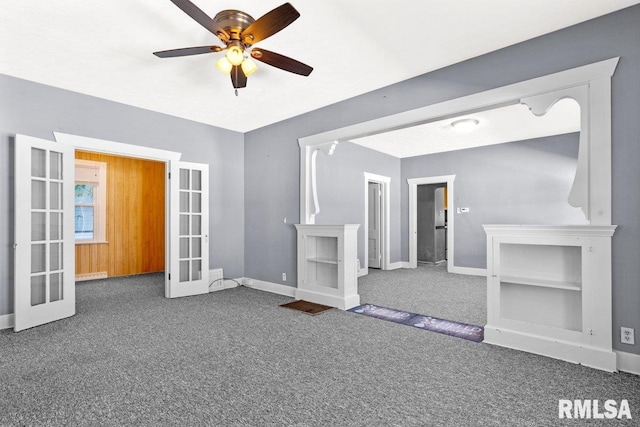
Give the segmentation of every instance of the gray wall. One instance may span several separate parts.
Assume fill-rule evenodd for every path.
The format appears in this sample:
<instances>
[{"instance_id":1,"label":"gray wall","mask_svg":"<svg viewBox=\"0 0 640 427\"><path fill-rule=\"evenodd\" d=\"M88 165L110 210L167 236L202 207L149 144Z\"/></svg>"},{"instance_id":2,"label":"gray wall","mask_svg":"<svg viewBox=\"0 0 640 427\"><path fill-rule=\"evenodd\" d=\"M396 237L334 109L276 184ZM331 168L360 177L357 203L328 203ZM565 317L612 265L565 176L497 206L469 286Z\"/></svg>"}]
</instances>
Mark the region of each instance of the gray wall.
<instances>
[{"instance_id":1,"label":"gray wall","mask_svg":"<svg viewBox=\"0 0 640 427\"><path fill-rule=\"evenodd\" d=\"M89 96L6 76L0 75L0 314L13 313L13 252L12 248L14 231L13 182L14 135L23 134L54 141L54 131L149 147L183 152L182 160L202 163L208 162L210 166L210 268L223 267L226 277L242 277L244 273L244 224L243 217L244 195L244 138L242 134Z\"/></svg>"},{"instance_id":2,"label":"gray wall","mask_svg":"<svg viewBox=\"0 0 640 427\"><path fill-rule=\"evenodd\" d=\"M364 228L365 216L365 184L364 172L390 177L390 258L390 262L400 261L401 253L400 229L401 225L400 196L400 159L378 152L374 151L350 142L340 142L332 156L317 154L317 184L320 212L316 217L316 224L336 224L349 223L362 224L358 230L358 256L361 267L365 266L364 252L367 234Z\"/></svg>"},{"instance_id":3,"label":"gray wall","mask_svg":"<svg viewBox=\"0 0 640 427\"><path fill-rule=\"evenodd\" d=\"M640 91L640 6L635 6L609 15L478 57L269 126L245 134L245 226L248 238L245 247L246 275L257 279L274 280L273 271L295 271L295 234L292 228L284 228L280 217L285 214L299 222L299 157L298 138L417 108L618 56L621 60L612 79L613 209L613 223L619 225L613 240L613 314L614 336L619 336L619 326L628 326L640 331L640 264L637 260L640 249L640 200L637 187L640 180L640 142L640 104L638 95ZM640 354L640 342L634 346L622 345L614 339L614 346L619 349ZM482 266L481 256L472 265ZM308 84L314 84L312 75ZM270 185L273 191L265 191Z\"/></svg>"},{"instance_id":4,"label":"gray wall","mask_svg":"<svg viewBox=\"0 0 640 427\"><path fill-rule=\"evenodd\" d=\"M486 237L482 224L583 224L587 223L580 209L571 207L567 201L577 164L578 142L579 134L570 134L529 140L403 159L402 164L402 182L406 183L406 179L455 174L454 189L454 207L470 207L469 213L448 212L450 216L455 216L454 237L454 263L455 267L486 268ZM402 187L402 255L405 260L409 258L408 185Z\"/></svg>"}]
</instances>

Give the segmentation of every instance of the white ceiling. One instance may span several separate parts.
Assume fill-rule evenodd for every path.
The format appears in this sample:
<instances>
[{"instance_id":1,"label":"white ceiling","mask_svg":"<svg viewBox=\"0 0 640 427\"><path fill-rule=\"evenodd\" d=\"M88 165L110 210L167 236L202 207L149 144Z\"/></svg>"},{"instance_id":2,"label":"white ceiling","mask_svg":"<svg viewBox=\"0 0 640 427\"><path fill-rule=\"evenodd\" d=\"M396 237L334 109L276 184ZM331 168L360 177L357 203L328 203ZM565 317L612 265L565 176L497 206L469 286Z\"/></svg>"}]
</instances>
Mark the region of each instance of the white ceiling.
<instances>
[{"instance_id":1,"label":"white ceiling","mask_svg":"<svg viewBox=\"0 0 640 427\"><path fill-rule=\"evenodd\" d=\"M396 157L403 158L489 145L537 138L580 131L580 108L578 103L570 98L558 101L545 115L539 117L530 112L528 107L522 104L518 104L436 121L421 125L351 140L355 143ZM461 119L475 119L479 123L473 130L466 132L454 129L450 124Z\"/></svg>"},{"instance_id":2,"label":"white ceiling","mask_svg":"<svg viewBox=\"0 0 640 427\"><path fill-rule=\"evenodd\" d=\"M620 9L637 4L640 0L482 0L437 1L433 0L290 0L302 16L287 28L257 45L314 66L314 72L308 77L299 76L259 63L260 70L249 78L247 87L236 98L229 78L213 67L220 53L162 60L154 56L153 51L218 43L217 39L168 0L0 0L0 73L54 86L237 131L245 132L458 62ZM240 9L257 18L285 1L277 0L194 0L195 4L211 16L224 9Z\"/></svg>"}]
</instances>

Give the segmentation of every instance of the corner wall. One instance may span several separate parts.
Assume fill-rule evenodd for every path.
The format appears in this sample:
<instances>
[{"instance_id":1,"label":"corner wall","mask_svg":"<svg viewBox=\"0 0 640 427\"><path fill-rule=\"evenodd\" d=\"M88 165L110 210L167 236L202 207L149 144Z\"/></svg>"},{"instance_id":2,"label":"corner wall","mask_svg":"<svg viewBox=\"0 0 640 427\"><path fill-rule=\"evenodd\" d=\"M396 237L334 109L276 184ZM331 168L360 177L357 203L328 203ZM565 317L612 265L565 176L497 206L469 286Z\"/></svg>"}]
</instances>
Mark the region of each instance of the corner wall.
<instances>
[{"instance_id":1,"label":"corner wall","mask_svg":"<svg viewBox=\"0 0 640 427\"><path fill-rule=\"evenodd\" d=\"M4 75L0 75L0 267L0 316L13 312L14 261L13 257L14 223L14 135L23 134L54 141L53 131L166 150L183 152L182 160L201 163L206 162L210 164L210 268L222 267L227 277L244 277L244 136L240 133L182 119Z\"/></svg>"},{"instance_id":2,"label":"corner wall","mask_svg":"<svg viewBox=\"0 0 640 427\"><path fill-rule=\"evenodd\" d=\"M245 202L245 227L248 236L245 251L247 277L273 282L275 271L295 271L295 231L282 226L281 216L287 215L289 222L299 222L299 150L297 139L389 115L422 107L619 56L621 60L612 79L612 117L613 223L618 225L613 241L613 336L619 336L620 325L640 329L640 281L640 264L637 260L640 249L640 199L637 188L640 177L640 144L637 139L640 134L640 105L638 101L640 65L640 4L626 9L441 69L250 132L245 135L245 180L247 195ZM633 346L623 345L614 339L614 348L640 355L640 341ZM273 191L263 191L267 185L273 185Z\"/></svg>"}]
</instances>

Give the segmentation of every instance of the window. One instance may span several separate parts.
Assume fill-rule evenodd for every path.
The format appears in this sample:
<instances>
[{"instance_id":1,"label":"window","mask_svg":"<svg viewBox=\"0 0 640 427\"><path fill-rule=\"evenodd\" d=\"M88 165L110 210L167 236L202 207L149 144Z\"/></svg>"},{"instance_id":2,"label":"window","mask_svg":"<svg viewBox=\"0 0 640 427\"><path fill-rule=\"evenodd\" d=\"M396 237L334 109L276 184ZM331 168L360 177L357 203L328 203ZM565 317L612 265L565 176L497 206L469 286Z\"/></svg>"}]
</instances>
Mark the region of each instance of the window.
<instances>
[{"instance_id":1,"label":"window","mask_svg":"<svg viewBox=\"0 0 640 427\"><path fill-rule=\"evenodd\" d=\"M106 170L107 166L105 162L75 159L75 235L76 243L106 243Z\"/></svg>"}]
</instances>

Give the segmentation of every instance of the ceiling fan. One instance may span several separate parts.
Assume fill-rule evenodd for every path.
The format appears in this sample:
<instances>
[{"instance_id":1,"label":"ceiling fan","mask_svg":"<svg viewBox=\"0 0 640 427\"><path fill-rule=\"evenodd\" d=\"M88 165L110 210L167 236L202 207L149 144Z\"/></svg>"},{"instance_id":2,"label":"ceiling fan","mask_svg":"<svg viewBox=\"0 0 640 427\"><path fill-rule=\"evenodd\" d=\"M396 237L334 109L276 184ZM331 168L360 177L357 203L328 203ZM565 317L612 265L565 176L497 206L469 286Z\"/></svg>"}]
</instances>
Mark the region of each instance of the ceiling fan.
<instances>
[{"instance_id":1,"label":"ceiling fan","mask_svg":"<svg viewBox=\"0 0 640 427\"><path fill-rule=\"evenodd\" d=\"M280 69L307 77L314 68L296 60L277 53L253 46L253 44L261 41L282 30L298 18L300 14L290 3L286 3L272 10L256 20L247 13L237 10L224 10L220 12L212 19L189 0L170 0L177 6L197 22L221 40L224 46L215 45L183 48L154 52L156 56L163 58L176 57L219 52L226 50L226 54L216 64L217 68L230 76L237 95L237 89L246 87L247 77L257 71L257 65L249 57Z\"/></svg>"}]
</instances>

